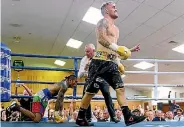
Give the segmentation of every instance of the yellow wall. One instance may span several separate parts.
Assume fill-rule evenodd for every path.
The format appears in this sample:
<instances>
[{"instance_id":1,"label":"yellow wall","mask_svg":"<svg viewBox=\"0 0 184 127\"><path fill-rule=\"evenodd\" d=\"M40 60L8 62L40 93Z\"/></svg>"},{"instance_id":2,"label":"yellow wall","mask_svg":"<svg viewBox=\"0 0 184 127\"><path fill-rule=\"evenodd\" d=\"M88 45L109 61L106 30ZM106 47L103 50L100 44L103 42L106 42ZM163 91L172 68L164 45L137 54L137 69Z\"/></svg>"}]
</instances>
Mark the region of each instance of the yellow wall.
<instances>
[{"instance_id":1,"label":"yellow wall","mask_svg":"<svg viewBox=\"0 0 184 127\"><path fill-rule=\"evenodd\" d=\"M96 105L97 106L101 108L102 109L106 108L105 102L103 101L92 101L91 103L91 107L93 111ZM128 104L129 107L132 111L134 105L135 109L139 104L143 105L143 102L139 101L129 101ZM80 103L78 100L77 102L73 102L73 107L74 109L78 107L80 107ZM64 108L68 109L70 104L70 102L68 101L64 103ZM114 103L114 108L118 109L119 107L118 102L116 101L112 102ZM55 103L56 102L53 102L49 104L49 108L54 109Z\"/></svg>"},{"instance_id":2,"label":"yellow wall","mask_svg":"<svg viewBox=\"0 0 184 127\"><path fill-rule=\"evenodd\" d=\"M20 80L43 81L54 82L58 82L64 79L64 77L70 74L72 74L72 72L68 72L52 71L48 71L30 70L26 70L19 72L13 71L12 69L12 80L17 80L19 74ZM26 84L31 90L32 88L33 94L34 94L40 90L45 88L49 86L45 84ZM105 105L104 101L99 102L99 101L95 102L92 102L92 108L96 105L103 107L105 106ZM83 90L83 86L77 86L77 93L78 95L82 95ZM135 105L142 104L142 102L129 102L129 106L132 107L132 105ZM66 93L65 95L73 95L73 90L71 89L69 89ZM15 84L12 84L11 90L12 94L15 94ZM23 87L19 87L18 90L18 94L22 94L22 93L24 89ZM6 108L10 103L3 103L3 104ZM84 82L84 79L79 79L79 82ZM79 106L80 102L76 102L76 106ZM66 103L65 105L67 108L68 104L68 103ZM98 92L98 95L102 94L100 93L102 92ZM117 105L117 102L115 102L115 105Z\"/></svg>"},{"instance_id":3,"label":"yellow wall","mask_svg":"<svg viewBox=\"0 0 184 127\"><path fill-rule=\"evenodd\" d=\"M32 70L23 70L25 71L18 72L12 71L12 80L17 80L18 76L19 73L20 80L24 80L39 81L57 82L61 81L66 76L70 74L71 74L71 72L67 72L53 71L48 71ZM26 84L29 88L33 90L33 93L35 93L42 89L46 88L47 87L49 86L46 84ZM15 92L15 84L12 84L11 90L13 95ZM23 87L19 87L21 88L18 88L18 93L21 94L22 94L23 90L24 90Z\"/></svg>"}]
</instances>

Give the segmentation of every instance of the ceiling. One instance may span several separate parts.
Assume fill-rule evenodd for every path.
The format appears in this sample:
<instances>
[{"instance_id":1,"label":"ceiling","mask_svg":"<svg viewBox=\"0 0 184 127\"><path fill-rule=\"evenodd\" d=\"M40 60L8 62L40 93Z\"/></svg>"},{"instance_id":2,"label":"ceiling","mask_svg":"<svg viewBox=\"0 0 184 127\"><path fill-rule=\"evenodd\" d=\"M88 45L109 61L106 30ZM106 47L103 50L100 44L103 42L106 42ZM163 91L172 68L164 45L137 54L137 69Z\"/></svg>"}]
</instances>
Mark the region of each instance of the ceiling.
<instances>
[{"instance_id":1,"label":"ceiling","mask_svg":"<svg viewBox=\"0 0 184 127\"><path fill-rule=\"evenodd\" d=\"M1 20L1 35L2 41L8 45L14 53L37 54L51 55L74 56L84 56L84 48L85 44L92 43L96 45L95 30L94 32L95 26L81 20L91 5L99 9L102 3L108 0L33 0L1 0L2 7ZM113 0L116 2L119 15L116 24L120 30L120 35L119 44L131 47L140 42L141 47L141 51L133 54L131 58L170 59L177 59L184 60L184 55L173 51L171 49L179 45L184 43L184 0ZM54 64L55 59L18 58L14 57L11 59L23 59L26 66L39 66L56 67ZM125 82L130 83L154 83L154 75L136 74L131 74L125 77ZM169 74L159 76L159 83L184 84L184 75L167 75ZM184 63L161 63L159 66L159 70L164 71L184 71ZM66 46L67 41L72 37L85 43L78 49L73 49ZM129 62L125 61L126 71L134 70L140 71L136 69L132 66L137 62ZM63 68L73 68L73 60L64 60L68 63ZM20 36L20 42L14 42L13 36ZM174 41L178 43L168 43L171 41ZM138 88L141 90L144 88Z\"/></svg>"}]
</instances>

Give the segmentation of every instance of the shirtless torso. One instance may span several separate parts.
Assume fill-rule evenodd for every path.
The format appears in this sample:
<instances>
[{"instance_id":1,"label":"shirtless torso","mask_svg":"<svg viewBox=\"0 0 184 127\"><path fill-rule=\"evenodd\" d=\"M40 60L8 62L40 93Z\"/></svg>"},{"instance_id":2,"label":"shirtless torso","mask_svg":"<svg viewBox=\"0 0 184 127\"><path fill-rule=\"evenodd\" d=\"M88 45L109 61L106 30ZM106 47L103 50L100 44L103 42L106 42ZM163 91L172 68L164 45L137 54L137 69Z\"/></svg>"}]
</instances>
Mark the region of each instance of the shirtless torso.
<instances>
[{"instance_id":1,"label":"shirtless torso","mask_svg":"<svg viewBox=\"0 0 184 127\"><path fill-rule=\"evenodd\" d=\"M54 96L58 95L59 91L65 92L63 94L67 91L68 87L68 84L67 86L66 81L61 81L61 82L56 84L50 85L48 87L49 90L53 96Z\"/></svg>"},{"instance_id":2,"label":"shirtless torso","mask_svg":"<svg viewBox=\"0 0 184 127\"><path fill-rule=\"evenodd\" d=\"M109 54L113 54L117 56L118 54L113 51L107 47L106 47L101 44L100 45L100 40L102 44L104 41L104 44L106 40L107 41L110 43L116 43L117 45L117 41L119 37L119 31L118 27L114 25L115 24L109 22L108 19L104 18L100 20L97 25L97 31L96 29L97 39L97 51L104 51L108 53ZM103 38L105 39L102 39Z\"/></svg>"}]
</instances>

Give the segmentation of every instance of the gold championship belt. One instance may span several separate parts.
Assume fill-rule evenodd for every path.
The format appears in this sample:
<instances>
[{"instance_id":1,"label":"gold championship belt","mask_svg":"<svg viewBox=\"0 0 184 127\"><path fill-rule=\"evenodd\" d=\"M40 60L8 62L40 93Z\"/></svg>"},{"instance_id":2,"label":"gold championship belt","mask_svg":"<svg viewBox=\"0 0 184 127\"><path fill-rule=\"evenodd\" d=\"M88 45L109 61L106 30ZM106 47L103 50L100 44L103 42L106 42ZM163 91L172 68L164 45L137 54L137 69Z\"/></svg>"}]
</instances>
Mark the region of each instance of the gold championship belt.
<instances>
[{"instance_id":1,"label":"gold championship belt","mask_svg":"<svg viewBox=\"0 0 184 127\"><path fill-rule=\"evenodd\" d=\"M94 55L93 59L96 59L108 61L112 61L116 59L118 57L116 55L108 53L104 51L96 51L95 55Z\"/></svg>"}]
</instances>

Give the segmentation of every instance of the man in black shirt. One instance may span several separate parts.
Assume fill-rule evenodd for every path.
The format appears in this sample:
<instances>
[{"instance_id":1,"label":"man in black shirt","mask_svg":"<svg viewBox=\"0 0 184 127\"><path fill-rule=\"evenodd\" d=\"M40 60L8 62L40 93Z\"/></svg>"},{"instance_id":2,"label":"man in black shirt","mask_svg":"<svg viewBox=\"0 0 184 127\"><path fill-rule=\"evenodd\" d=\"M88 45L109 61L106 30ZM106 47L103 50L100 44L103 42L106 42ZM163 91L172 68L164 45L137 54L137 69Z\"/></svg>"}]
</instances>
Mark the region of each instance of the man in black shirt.
<instances>
[{"instance_id":1,"label":"man in black shirt","mask_svg":"<svg viewBox=\"0 0 184 127\"><path fill-rule=\"evenodd\" d=\"M169 105L169 111L172 111L175 117L177 115L177 111L175 111L181 107L177 104L176 105L176 101L174 99L172 104L171 100L168 101ZM170 99L170 95L171 91L169 91L168 99L169 97Z\"/></svg>"}]
</instances>

